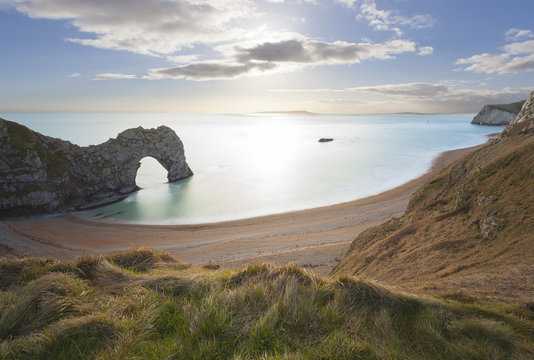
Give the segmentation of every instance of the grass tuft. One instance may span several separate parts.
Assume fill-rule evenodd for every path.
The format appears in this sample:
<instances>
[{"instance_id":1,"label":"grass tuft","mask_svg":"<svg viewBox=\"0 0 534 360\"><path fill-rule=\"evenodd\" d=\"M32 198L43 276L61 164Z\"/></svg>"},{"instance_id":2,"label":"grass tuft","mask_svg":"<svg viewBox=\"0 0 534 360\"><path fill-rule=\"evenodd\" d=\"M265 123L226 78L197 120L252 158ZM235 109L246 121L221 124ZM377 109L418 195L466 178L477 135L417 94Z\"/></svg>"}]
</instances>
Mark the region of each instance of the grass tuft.
<instances>
[{"instance_id":1,"label":"grass tuft","mask_svg":"<svg viewBox=\"0 0 534 360\"><path fill-rule=\"evenodd\" d=\"M534 353L534 315L525 305L481 303L470 297L466 303L461 296L438 299L423 298L396 292L372 282L351 277L323 278L294 265L279 267L271 265L255 265L235 271L225 270L207 270L201 267L175 268L176 261L156 252L148 251L84 258L72 263L53 263L34 260L5 260L3 264L15 268L32 268L33 280L23 281L18 274L8 281L11 285L0 291L0 358L17 359L330 359L530 359ZM50 271L52 265L69 271Z\"/></svg>"}]
</instances>

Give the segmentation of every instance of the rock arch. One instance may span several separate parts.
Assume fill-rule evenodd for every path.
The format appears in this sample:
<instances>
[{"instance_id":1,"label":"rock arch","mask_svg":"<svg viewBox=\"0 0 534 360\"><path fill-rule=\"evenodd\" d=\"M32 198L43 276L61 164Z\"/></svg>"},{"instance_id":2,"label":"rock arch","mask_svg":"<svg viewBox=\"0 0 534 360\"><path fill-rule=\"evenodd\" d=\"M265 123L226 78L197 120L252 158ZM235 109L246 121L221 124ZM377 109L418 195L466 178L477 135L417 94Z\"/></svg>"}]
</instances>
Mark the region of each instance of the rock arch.
<instances>
[{"instance_id":1,"label":"rock arch","mask_svg":"<svg viewBox=\"0 0 534 360\"><path fill-rule=\"evenodd\" d=\"M115 168L116 172L103 174L113 188L121 193L128 193L138 189L135 183L136 174L140 166L140 160L146 157L153 157L168 171L167 178L169 182L176 181L191 176L192 172L186 162L183 144L174 131L166 126L161 126L155 129L145 129L141 127L126 130L119 134L116 139L111 139L104 143L91 148L92 157L98 162L107 162L107 167Z\"/></svg>"},{"instance_id":2,"label":"rock arch","mask_svg":"<svg viewBox=\"0 0 534 360\"><path fill-rule=\"evenodd\" d=\"M174 131L164 125L154 129L145 129L140 127L123 131L115 139L111 139L100 145L81 147L64 140L44 136L16 123L0 119L0 215L76 209L95 206L120 200L130 193L139 189L134 181L142 158L149 156L155 158L168 172L167 179L171 182L186 178L193 174L186 161L183 144Z\"/></svg>"}]
</instances>

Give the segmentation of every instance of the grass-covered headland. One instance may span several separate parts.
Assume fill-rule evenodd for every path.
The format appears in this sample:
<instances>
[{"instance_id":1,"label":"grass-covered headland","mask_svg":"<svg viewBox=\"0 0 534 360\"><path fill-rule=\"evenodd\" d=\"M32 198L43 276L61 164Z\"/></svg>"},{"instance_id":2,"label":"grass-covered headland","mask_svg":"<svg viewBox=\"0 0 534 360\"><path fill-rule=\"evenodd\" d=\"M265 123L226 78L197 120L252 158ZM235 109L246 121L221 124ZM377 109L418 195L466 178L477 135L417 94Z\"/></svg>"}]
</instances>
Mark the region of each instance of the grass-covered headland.
<instances>
[{"instance_id":1,"label":"grass-covered headland","mask_svg":"<svg viewBox=\"0 0 534 360\"><path fill-rule=\"evenodd\" d=\"M394 292L379 285L349 277L335 279L320 277L293 265L278 267L267 265L255 265L236 271L193 267L167 254L147 249L103 256L82 258L75 262L38 259L0 260L0 358L15 359L351 359L532 359L534 355L534 307L527 305L483 302L472 298L452 297L444 299L418 297Z\"/></svg>"}]
</instances>

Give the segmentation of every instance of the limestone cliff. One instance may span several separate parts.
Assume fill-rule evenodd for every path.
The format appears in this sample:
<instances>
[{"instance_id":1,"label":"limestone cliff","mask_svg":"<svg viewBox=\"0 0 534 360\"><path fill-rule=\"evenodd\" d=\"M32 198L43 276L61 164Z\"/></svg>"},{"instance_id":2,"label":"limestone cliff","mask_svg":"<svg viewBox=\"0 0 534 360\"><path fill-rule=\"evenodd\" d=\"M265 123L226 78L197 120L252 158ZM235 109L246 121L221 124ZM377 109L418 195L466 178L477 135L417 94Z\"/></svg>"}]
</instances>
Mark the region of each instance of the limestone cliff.
<instances>
[{"instance_id":1,"label":"limestone cliff","mask_svg":"<svg viewBox=\"0 0 534 360\"><path fill-rule=\"evenodd\" d=\"M473 119L471 123L479 125L494 125L492 126L506 125L510 124L516 117L525 102L524 101L508 104L486 105Z\"/></svg>"},{"instance_id":2,"label":"limestone cliff","mask_svg":"<svg viewBox=\"0 0 534 360\"><path fill-rule=\"evenodd\" d=\"M509 127L507 127L503 133L503 136L516 135L521 133L525 133L530 132L534 129L534 90L528 98L522 108L518 115L511 123Z\"/></svg>"},{"instance_id":3,"label":"limestone cliff","mask_svg":"<svg viewBox=\"0 0 534 360\"><path fill-rule=\"evenodd\" d=\"M182 142L171 128L161 126L156 129L144 129L140 127L122 132L116 138L95 146L81 147L63 140L42 135L16 123L0 119L0 216L45 212L51 212L85 208L119 200L127 194L137 190L135 179L142 158L148 156L155 157L168 171L168 181L175 181L193 175L186 161Z\"/></svg>"}]
</instances>

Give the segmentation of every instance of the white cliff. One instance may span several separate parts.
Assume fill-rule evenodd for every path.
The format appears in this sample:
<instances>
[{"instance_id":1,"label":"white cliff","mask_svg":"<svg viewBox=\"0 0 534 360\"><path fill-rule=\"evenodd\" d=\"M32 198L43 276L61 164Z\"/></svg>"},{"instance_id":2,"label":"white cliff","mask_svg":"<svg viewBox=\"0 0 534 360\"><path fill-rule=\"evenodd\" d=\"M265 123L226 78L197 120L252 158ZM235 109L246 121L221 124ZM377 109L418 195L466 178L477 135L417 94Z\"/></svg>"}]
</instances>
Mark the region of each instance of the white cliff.
<instances>
[{"instance_id":1,"label":"white cliff","mask_svg":"<svg viewBox=\"0 0 534 360\"><path fill-rule=\"evenodd\" d=\"M484 106L482 110L474 117L471 123L479 125L488 125L497 126L508 125L514 120L521 109L525 101L508 104L488 105Z\"/></svg>"}]
</instances>

